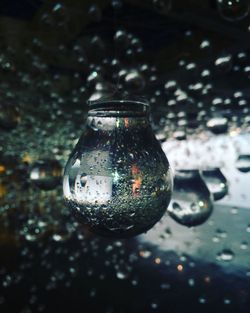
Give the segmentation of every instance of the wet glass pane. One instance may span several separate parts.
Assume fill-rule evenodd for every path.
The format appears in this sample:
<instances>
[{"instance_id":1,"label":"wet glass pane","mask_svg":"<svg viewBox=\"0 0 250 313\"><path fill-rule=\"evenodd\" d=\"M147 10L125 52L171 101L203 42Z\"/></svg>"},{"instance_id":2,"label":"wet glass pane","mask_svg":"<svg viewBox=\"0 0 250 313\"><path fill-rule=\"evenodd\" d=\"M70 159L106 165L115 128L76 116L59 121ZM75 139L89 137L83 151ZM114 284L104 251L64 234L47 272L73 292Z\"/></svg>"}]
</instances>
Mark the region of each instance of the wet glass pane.
<instances>
[{"instance_id":1,"label":"wet glass pane","mask_svg":"<svg viewBox=\"0 0 250 313\"><path fill-rule=\"evenodd\" d=\"M102 313L189 312L248 313L250 302L250 118L249 92L250 70L250 5L248 0L98 0L94 1L66 0L60 2L49 0L5 0L0 3L0 285L0 312L9 313L58 312L98 312Z\"/></svg>"}]
</instances>

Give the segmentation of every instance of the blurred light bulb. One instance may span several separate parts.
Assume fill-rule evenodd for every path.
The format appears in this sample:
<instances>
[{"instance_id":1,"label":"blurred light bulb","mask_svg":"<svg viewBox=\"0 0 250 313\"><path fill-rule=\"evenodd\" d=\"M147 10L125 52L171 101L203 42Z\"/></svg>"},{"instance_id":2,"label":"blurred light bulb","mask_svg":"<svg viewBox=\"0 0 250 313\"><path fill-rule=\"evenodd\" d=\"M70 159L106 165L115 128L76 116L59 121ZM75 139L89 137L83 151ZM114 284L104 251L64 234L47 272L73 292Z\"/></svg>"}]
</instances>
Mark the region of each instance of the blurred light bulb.
<instances>
[{"instance_id":1,"label":"blurred light bulb","mask_svg":"<svg viewBox=\"0 0 250 313\"><path fill-rule=\"evenodd\" d=\"M76 212L79 220L93 231L104 236L119 237L127 237L137 235L150 229L164 214L170 201L172 189L172 179L168 161L153 133L148 118L147 105L139 102L119 100L95 103L91 105L88 115L86 129L73 151L69 159L65 169L63 185L65 199L68 206Z\"/></svg>"}]
</instances>

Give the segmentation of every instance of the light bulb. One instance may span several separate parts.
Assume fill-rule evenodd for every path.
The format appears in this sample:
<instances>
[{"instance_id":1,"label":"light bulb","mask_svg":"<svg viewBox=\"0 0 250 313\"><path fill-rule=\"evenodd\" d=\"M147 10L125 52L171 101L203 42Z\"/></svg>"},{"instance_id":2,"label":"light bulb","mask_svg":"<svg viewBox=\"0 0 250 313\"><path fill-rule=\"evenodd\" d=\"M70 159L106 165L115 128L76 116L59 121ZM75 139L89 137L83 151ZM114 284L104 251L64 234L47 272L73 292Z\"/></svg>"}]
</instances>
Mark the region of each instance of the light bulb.
<instances>
[{"instance_id":1,"label":"light bulb","mask_svg":"<svg viewBox=\"0 0 250 313\"><path fill-rule=\"evenodd\" d=\"M178 170L174 178L174 188L172 200L168 210L169 215L178 223L189 227L201 225L208 219L212 212L213 207L210 193L206 185L202 179L198 170Z\"/></svg>"},{"instance_id":2,"label":"light bulb","mask_svg":"<svg viewBox=\"0 0 250 313\"><path fill-rule=\"evenodd\" d=\"M170 201L172 189L172 178L168 161L153 133L148 118L148 106L140 102L119 100L117 101L109 101L92 104L88 113L86 129L73 151L66 165L63 182L64 197L68 206L76 212L79 220L93 231L101 235L113 237L128 237L137 235L150 229L164 214Z\"/></svg>"}]
</instances>

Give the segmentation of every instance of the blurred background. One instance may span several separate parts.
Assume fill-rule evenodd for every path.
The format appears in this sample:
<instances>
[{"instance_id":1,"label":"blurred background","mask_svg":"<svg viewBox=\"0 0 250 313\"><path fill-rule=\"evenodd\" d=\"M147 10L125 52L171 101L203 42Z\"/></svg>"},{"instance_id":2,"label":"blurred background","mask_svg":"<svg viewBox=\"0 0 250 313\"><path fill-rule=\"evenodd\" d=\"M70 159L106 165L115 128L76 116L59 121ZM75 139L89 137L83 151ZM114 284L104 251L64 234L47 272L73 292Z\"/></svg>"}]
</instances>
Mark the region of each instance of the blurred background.
<instances>
[{"instance_id":1,"label":"blurred background","mask_svg":"<svg viewBox=\"0 0 250 313\"><path fill-rule=\"evenodd\" d=\"M98 0L94 1L66 0L58 2L51 0L1 0L0 7L0 311L8 313L59 312L101 312L105 313L146 312L249 312L250 298L250 193L250 107L249 103L250 61L250 0ZM73 217L63 201L61 181L62 172L70 153L84 130L89 101L120 98L137 99L149 102L151 109L150 117L153 130L169 160L174 173L183 170L190 175L188 182L175 192L170 206L171 218L168 214L147 233L134 238L123 240L102 238L90 233ZM194 227L182 226L177 199L181 198L184 208L190 206L190 192L199 203L200 192L192 178L193 171L197 171L210 192L214 211L206 215L204 224Z\"/></svg>"}]
</instances>

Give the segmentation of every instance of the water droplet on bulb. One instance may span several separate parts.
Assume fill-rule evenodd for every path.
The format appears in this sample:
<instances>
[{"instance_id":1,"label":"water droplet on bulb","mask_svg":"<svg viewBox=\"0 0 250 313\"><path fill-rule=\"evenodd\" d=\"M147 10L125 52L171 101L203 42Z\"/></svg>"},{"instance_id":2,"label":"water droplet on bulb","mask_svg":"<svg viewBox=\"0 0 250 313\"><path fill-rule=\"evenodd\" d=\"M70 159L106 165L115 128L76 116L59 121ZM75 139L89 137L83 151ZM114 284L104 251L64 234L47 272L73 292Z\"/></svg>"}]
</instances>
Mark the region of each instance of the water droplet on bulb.
<instances>
[{"instance_id":1,"label":"water droplet on bulb","mask_svg":"<svg viewBox=\"0 0 250 313\"><path fill-rule=\"evenodd\" d=\"M172 181L168 162L158 142L153 135L149 135L152 131L147 120L146 109L142 103L127 101L112 101L95 104L90 108L86 131L75 148L72 158L80 160L79 166L73 166L74 162L70 158L66 166L64 177L64 195L68 206L76 212L80 222L89 226L90 230L106 236L119 237L128 237L144 232L153 226L163 216L169 202L172 189ZM101 131L92 131L97 127L101 127Z\"/></svg>"},{"instance_id":2,"label":"water droplet on bulb","mask_svg":"<svg viewBox=\"0 0 250 313\"><path fill-rule=\"evenodd\" d=\"M222 117L213 117L215 118L211 118L207 123L207 127L212 133L217 134L221 134L227 132L228 128L228 120L226 118Z\"/></svg>"},{"instance_id":3,"label":"water droplet on bulb","mask_svg":"<svg viewBox=\"0 0 250 313\"><path fill-rule=\"evenodd\" d=\"M86 174L82 174L80 180L81 186L83 189L86 185L87 181L87 175Z\"/></svg>"}]
</instances>

